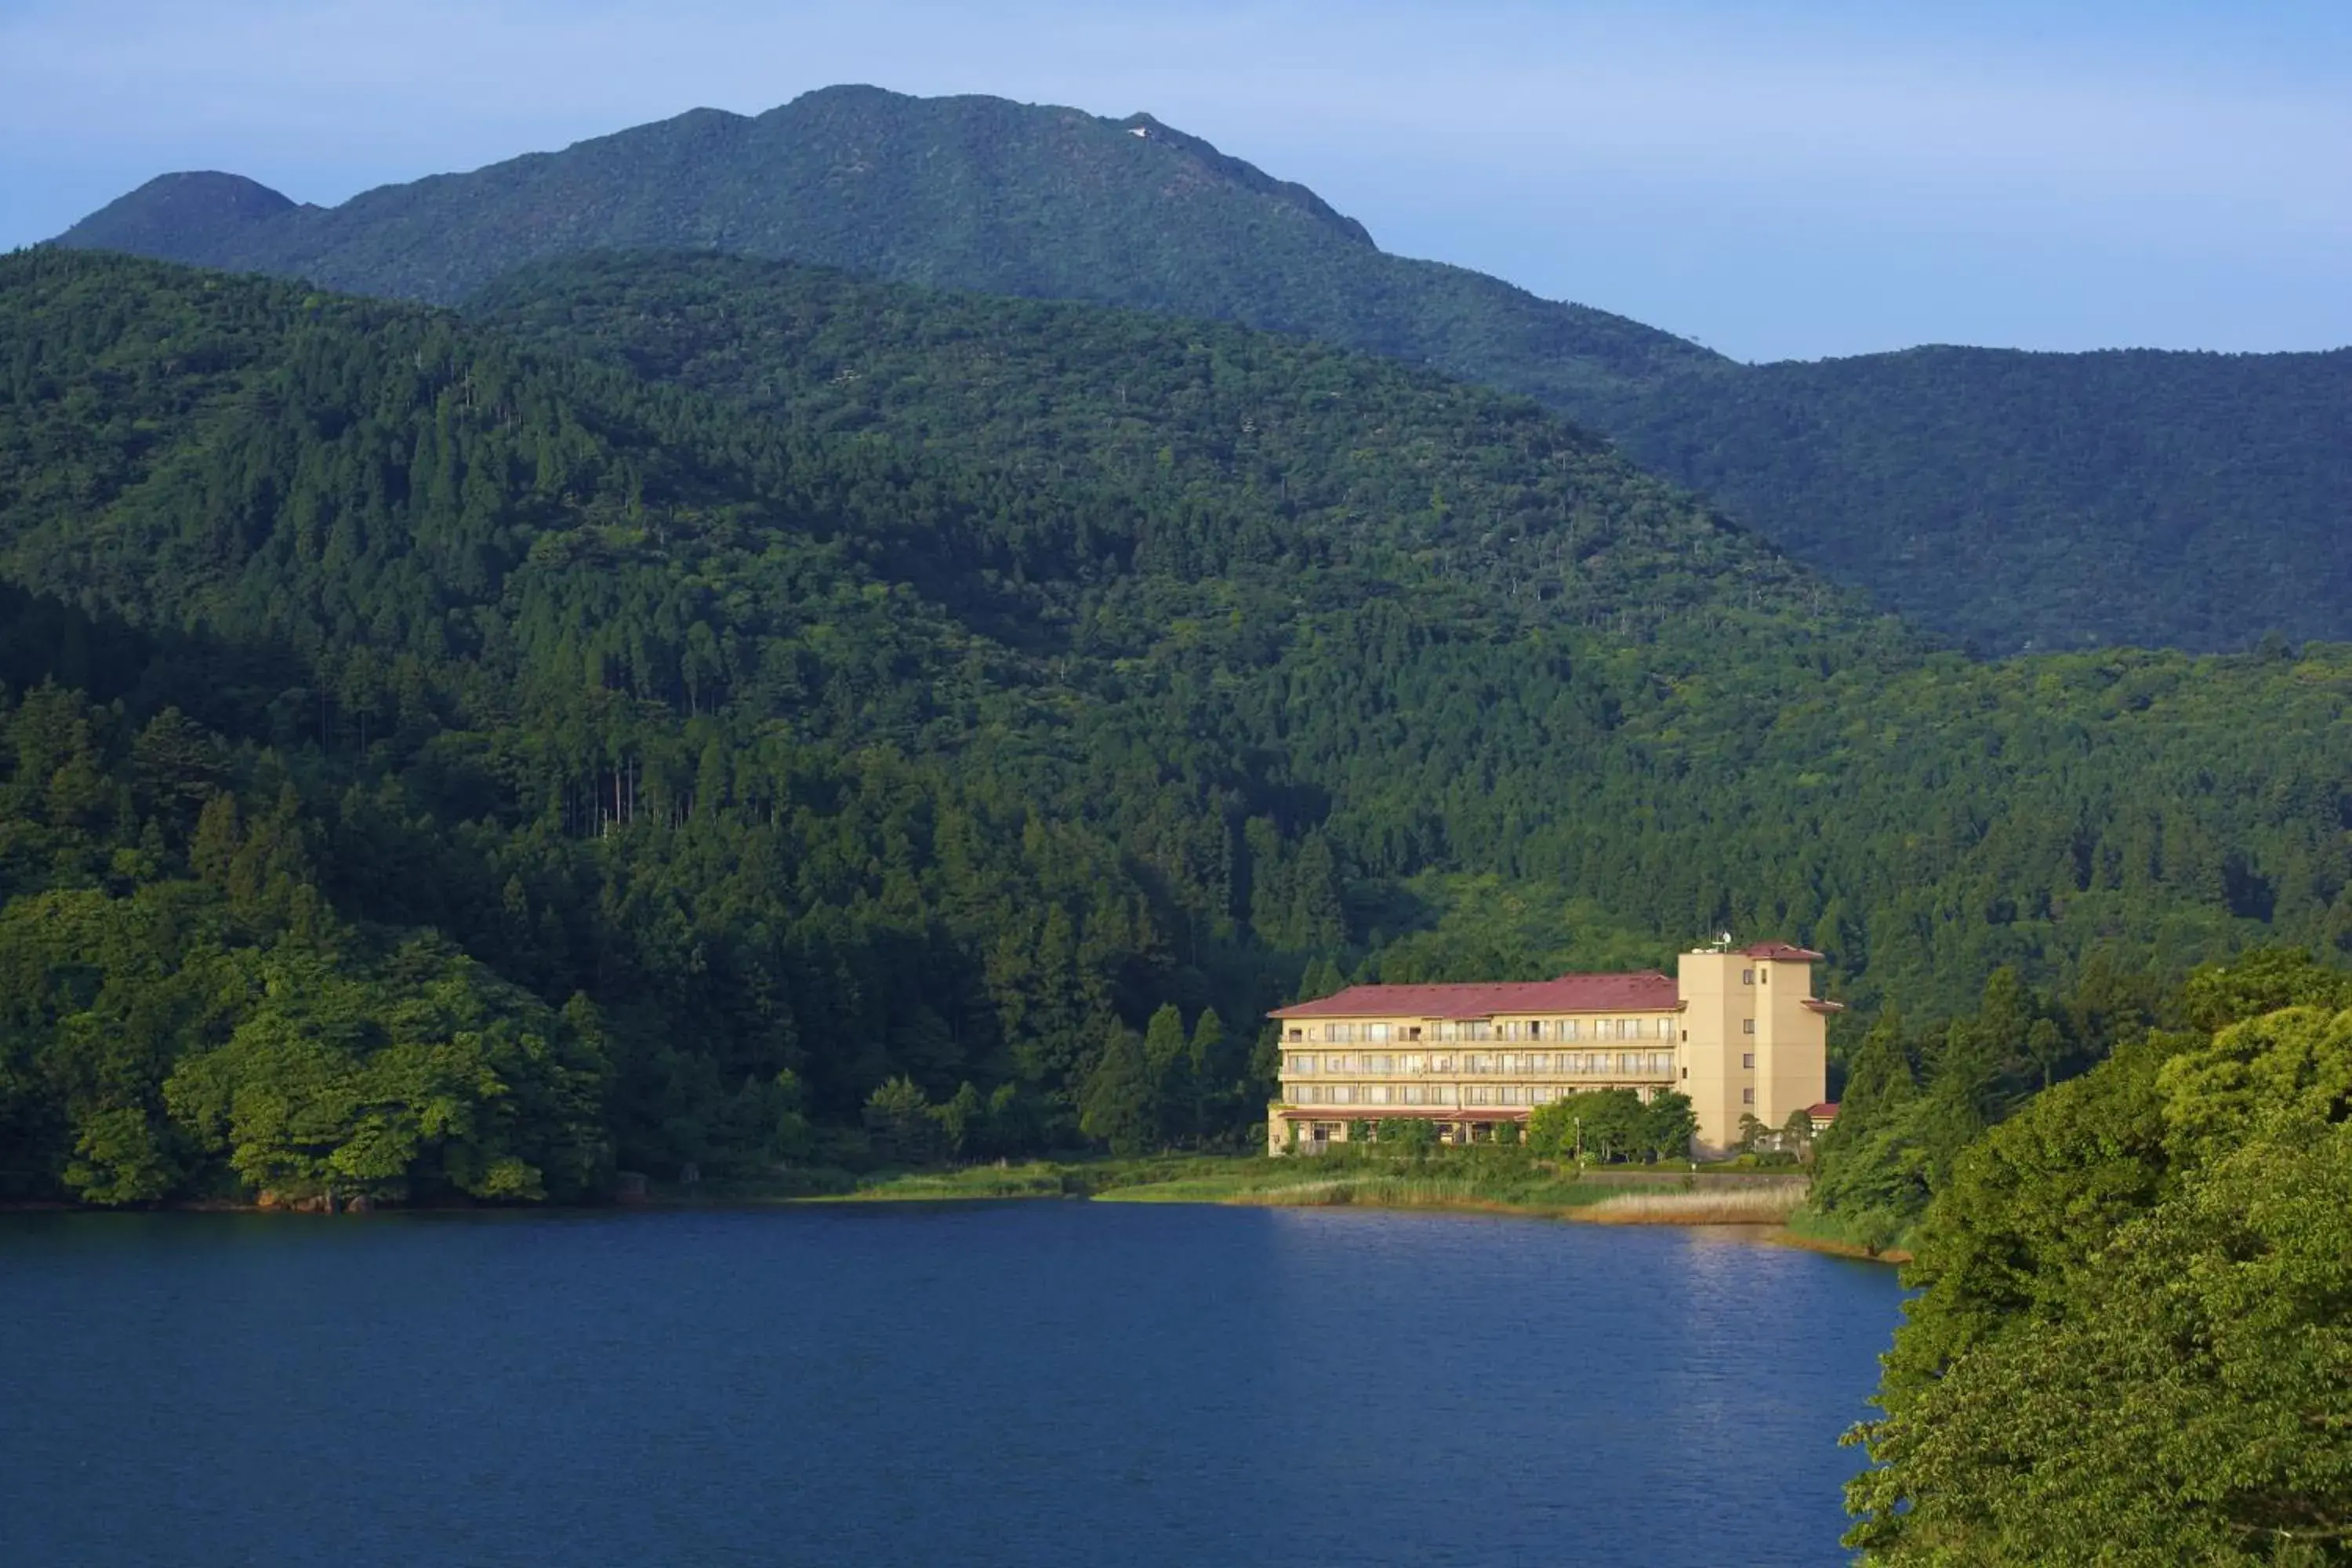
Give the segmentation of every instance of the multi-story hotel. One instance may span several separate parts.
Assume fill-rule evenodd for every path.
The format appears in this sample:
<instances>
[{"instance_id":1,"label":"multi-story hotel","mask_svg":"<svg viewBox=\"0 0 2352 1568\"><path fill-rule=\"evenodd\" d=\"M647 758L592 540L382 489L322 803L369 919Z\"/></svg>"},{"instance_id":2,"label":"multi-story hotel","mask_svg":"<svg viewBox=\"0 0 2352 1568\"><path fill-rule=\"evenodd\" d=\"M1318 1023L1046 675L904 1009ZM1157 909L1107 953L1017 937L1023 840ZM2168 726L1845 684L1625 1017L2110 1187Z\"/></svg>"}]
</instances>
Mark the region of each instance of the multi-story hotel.
<instances>
[{"instance_id":1,"label":"multi-story hotel","mask_svg":"<svg viewBox=\"0 0 2352 1568\"><path fill-rule=\"evenodd\" d=\"M1813 995L1811 965L1823 955L1780 942L1685 952L1673 979L1659 972L1570 975L1533 983L1362 985L1273 1012L1281 1032L1280 1098L1268 1108L1269 1152L1311 1151L1348 1137L1349 1124L1405 1118L1433 1120L1448 1141L1486 1140L1500 1122L1525 1122L1531 1109L1571 1093L1622 1087L1647 1099L1668 1088L1689 1095L1698 1124L1695 1153L1719 1154L1737 1142L1744 1115L1778 1129L1798 1110L1826 1113L1826 1016L1843 1006Z\"/></svg>"}]
</instances>

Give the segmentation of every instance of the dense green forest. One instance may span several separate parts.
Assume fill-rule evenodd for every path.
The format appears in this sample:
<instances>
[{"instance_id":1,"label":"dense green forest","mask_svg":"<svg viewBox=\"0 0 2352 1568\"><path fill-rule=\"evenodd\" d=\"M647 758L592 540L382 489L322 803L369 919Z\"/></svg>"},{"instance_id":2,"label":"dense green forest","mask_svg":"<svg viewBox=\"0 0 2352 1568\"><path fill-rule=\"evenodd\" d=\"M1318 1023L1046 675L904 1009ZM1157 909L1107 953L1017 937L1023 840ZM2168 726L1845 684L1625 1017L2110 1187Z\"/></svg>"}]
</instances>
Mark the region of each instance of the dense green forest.
<instances>
[{"instance_id":1,"label":"dense green forest","mask_svg":"<svg viewBox=\"0 0 2352 1568\"><path fill-rule=\"evenodd\" d=\"M2205 649L2246 648L2265 634L2345 638L2352 563L2342 543L2352 352L2252 355L2138 351L2063 354L1940 347L1840 360L1705 369L1629 388L1623 399L1575 405L1576 416L1613 435L1645 467L1700 490L1841 582L1865 587L1882 606L1993 653L2126 643Z\"/></svg>"},{"instance_id":2,"label":"dense green forest","mask_svg":"<svg viewBox=\"0 0 2352 1568\"><path fill-rule=\"evenodd\" d=\"M2004 964L2040 987L2189 965L2268 939L2339 950L2347 934L2346 654L2321 647L2223 658L2103 653L1984 666L1931 648L1531 405L1286 337L1073 307L979 301L704 259L594 263L499 295L500 331L443 313L125 259L52 250L0 262L0 961L12 975L0 1046L6 1194L128 1201L239 1188L520 1197L593 1190L614 1169L756 1173L789 1162L1242 1137L1265 1087L1253 1065L1263 1008L1342 977L1417 979L1646 960L1724 926L1822 946L1841 994L1926 1018L1965 1011ZM666 384L573 352L629 360L633 320L676 321Z\"/></svg>"},{"instance_id":3,"label":"dense green forest","mask_svg":"<svg viewBox=\"0 0 2352 1568\"><path fill-rule=\"evenodd\" d=\"M1821 1144L1814 1203L1861 1232L1914 1221L1906 1319L1884 1365L1878 1416L1852 1434L1874 1464L1848 1488L1858 1523L1846 1540L1874 1563L2026 1562L2054 1564L2333 1563L2352 1551L2352 974L2280 949L2200 969L2176 991L2112 975L2058 1004L1997 975L1976 1013L1942 1029L1912 1031L1885 1016L1855 1058L1843 1112ZM2043 1088L2092 1056L2089 1071Z\"/></svg>"},{"instance_id":4,"label":"dense green forest","mask_svg":"<svg viewBox=\"0 0 2352 1568\"><path fill-rule=\"evenodd\" d=\"M866 88L829 88L752 119L707 110L485 169L372 190L335 208L308 207L234 174L166 174L77 225L59 243L292 276L363 293L457 303L521 264L600 248L701 250L823 263L901 281L1118 305L1295 332L1538 398L1675 482L1708 492L1738 521L1917 625L1993 653L2118 644L2241 651L2263 637L2352 638L2341 499L2352 480L2352 354L2029 353L1937 347L1812 363L1740 365L1667 333L1582 306L1552 303L1470 270L1391 256L1321 199L1144 115L1118 120L982 97L916 99Z\"/></svg>"}]
</instances>

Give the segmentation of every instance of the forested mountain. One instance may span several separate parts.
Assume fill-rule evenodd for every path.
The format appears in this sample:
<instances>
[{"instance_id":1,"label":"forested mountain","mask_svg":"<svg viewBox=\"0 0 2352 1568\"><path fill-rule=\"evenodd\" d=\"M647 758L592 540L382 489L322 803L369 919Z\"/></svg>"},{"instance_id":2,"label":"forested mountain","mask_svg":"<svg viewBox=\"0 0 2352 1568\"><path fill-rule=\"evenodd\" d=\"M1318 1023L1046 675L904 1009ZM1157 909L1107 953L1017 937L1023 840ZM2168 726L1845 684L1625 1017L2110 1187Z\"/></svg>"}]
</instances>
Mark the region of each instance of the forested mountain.
<instances>
[{"instance_id":1,"label":"forested mountain","mask_svg":"<svg viewBox=\"0 0 2352 1568\"><path fill-rule=\"evenodd\" d=\"M1098 301L1295 331L1532 395L1613 438L1654 472L1712 493L1731 514L1887 608L1993 652L2122 643L2218 650L2248 647L2268 629L2293 637L2352 637L2345 498L2352 489L2352 352L2305 355L2037 354L1938 348L1816 363L1740 366L1664 332L1581 306L1555 304L1468 270L1390 256L1320 199L1143 115L1121 121L982 97L918 100L867 88L834 88L751 119L705 110L549 153L370 192L330 210L301 205L232 174L164 175L75 226L60 243L294 276L359 292L453 302L520 263L595 247L701 249L819 262L893 279L999 293Z\"/></svg>"},{"instance_id":2,"label":"forested mountain","mask_svg":"<svg viewBox=\"0 0 2352 1568\"><path fill-rule=\"evenodd\" d=\"M960 298L725 258L590 259L485 299L499 324L128 259L49 250L0 261L0 1114L9 1192L132 1200L215 1185L523 1196L593 1188L612 1168L723 1171L836 1152L861 1121L887 1148L922 1103L951 1102L965 1153L1066 1142L1100 1061L1150 1061L1133 1087L1158 1137L1211 1137L1253 1118L1255 1017L1302 977L1436 978L1493 960L1454 939L1534 903L1600 912L1612 960L1728 926L1824 947L1846 996L1959 1007L2001 963L2062 981L2099 962L2170 969L2273 935L2318 944L2352 937L2351 656L2324 647L2215 659L2128 653L1979 664L1936 651L1531 405L1297 339L1089 308Z\"/></svg>"},{"instance_id":3,"label":"forested mountain","mask_svg":"<svg viewBox=\"0 0 2352 1568\"><path fill-rule=\"evenodd\" d=\"M1653 470L1700 489L1842 582L1865 586L1885 607L1995 652L2126 643L2202 648L2246 647L2265 633L2343 639L2352 627L2352 352L2231 355L2139 351L2064 354L1942 347L1842 360L1746 366L1682 374L1579 410Z\"/></svg>"},{"instance_id":4,"label":"forested mountain","mask_svg":"<svg viewBox=\"0 0 2352 1568\"><path fill-rule=\"evenodd\" d=\"M1591 309L1546 301L1482 273L1382 253L1363 228L1312 195L1142 114L1120 120L980 96L916 99L863 86L815 90L755 118L704 109L547 153L365 193L331 210L270 202L248 181L219 174L165 175L74 226L60 243L300 277L350 291L451 303L520 264L590 248L707 249L824 263L891 278L1009 294L1090 300L1299 331L1503 384L1566 397L1573 388L1716 357L1667 333Z\"/></svg>"}]
</instances>

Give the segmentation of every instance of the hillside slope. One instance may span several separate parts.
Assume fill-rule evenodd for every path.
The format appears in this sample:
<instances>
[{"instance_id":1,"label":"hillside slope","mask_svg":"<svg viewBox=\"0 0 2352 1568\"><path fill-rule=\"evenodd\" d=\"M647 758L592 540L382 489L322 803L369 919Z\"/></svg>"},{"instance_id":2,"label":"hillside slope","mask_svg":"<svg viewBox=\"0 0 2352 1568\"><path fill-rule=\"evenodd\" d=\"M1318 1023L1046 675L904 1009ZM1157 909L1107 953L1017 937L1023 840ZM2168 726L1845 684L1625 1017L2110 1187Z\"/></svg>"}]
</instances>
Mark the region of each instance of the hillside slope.
<instances>
[{"instance_id":1,"label":"hillside slope","mask_svg":"<svg viewBox=\"0 0 2352 1568\"><path fill-rule=\"evenodd\" d=\"M547 153L365 193L334 209L249 207L242 227L192 222L170 237L185 175L150 184L68 231L59 243L306 278L351 291L451 303L519 264L589 247L701 249L819 262L890 278L1017 295L1086 299L1298 331L1562 400L1581 384L1634 377L1716 357L1667 334L1595 310L1554 303L1470 270L1389 256L1317 196L1142 115L1121 121L983 97L916 99L861 86L815 90L753 119L706 109Z\"/></svg>"},{"instance_id":2,"label":"hillside slope","mask_svg":"<svg viewBox=\"0 0 2352 1568\"><path fill-rule=\"evenodd\" d=\"M1533 904L1579 925L1544 963L1649 957L1726 925L1825 948L1843 994L1929 1014L1964 1003L2001 963L2057 978L2114 961L2169 969L2267 938L2352 942L2352 659L2338 648L2197 660L2175 654L2069 656L1983 666L1924 647L1762 544L1526 404L1282 337L1079 307L965 299L727 258L599 260L500 307L531 344L444 313L110 257L40 251L0 261L0 1188L124 1201L226 1183L520 1197L592 1189L609 1168L753 1170L870 1137L880 1149L950 1124L966 1152L1232 1134L1252 1118L1251 1022L1306 972L1446 979L1492 969L1490 952L1445 939L1429 879L1448 877L1475 923ZM1233 1026L1124 1078L1108 1123L1101 1074L1214 1009ZM674 371L700 393L554 352L651 353L675 323ZM1236 414L1277 442L1294 502L1235 443ZM793 387L858 382L883 384L793 417ZM1003 439L992 456L924 433L976 424Z\"/></svg>"},{"instance_id":3,"label":"hillside slope","mask_svg":"<svg viewBox=\"0 0 2352 1568\"><path fill-rule=\"evenodd\" d=\"M1084 300L1302 332L1531 395L1614 437L1654 472L1712 493L1734 516L1920 624L1997 652L2117 643L2230 649L2273 629L2292 637L2352 637L2352 533L2344 527L2352 482L2352 351L2324 355L2030 354L1939 349L1805 364L1741 367L1665 333L1585 307L1553 303L1465 269L1390 256L1318 197L1142 115L1120 121L980 97L929 100L835 87L751 119L706 110L547 153L369 192L334 209L306 208L228 174L165 175L75 226L60 243L291 276L363 293L454 302L513 266L587 248L688 248L814 261L891 279L1006 294Z\"/></svg>"},{"instance_id":4,"label":"hillside slope","mask_svg":"<svg viewBox=\"0 0 2352 1568\"><path fill-rule=\"evenodd\" d=\"M1994 651L2133 643L2212 648L2244 647L2264 634L2342 639L2352 624L2352 351L2257 355L2124 351L2067 354L1942 347L1842 360L1770 364L1676 376L1584 411L1648 468L1702 490L1837 580L1866 587L1886 608Z\"/></svg>"}]
</instances>

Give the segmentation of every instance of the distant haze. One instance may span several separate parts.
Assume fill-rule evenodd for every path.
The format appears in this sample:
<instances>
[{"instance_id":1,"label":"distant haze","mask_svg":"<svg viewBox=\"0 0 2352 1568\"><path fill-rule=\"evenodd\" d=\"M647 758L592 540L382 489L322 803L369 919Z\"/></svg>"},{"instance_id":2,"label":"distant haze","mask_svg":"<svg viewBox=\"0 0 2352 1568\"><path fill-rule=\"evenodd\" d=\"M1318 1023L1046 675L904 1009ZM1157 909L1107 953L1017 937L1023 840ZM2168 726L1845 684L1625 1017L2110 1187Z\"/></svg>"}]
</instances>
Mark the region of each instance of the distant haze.
<instances>
[{"instance_id":1,"label":"distant haze","mask_svg":"<svg viewBox=\"0 0 2352 1568\"><path fill-rule=\"evenodd\" d=\"M889 0L853 7L679 0L666 5L226 0L196 9L142 0L29 0L0 12L0 247L41 240L158 172L214 167L248 174L299 199L333 204L367 186L554 147L703 104L755 112L823 84L853 79L915 92L982 91L1120 114L1142 109L1323 195L1392 251L1453 261L1677 331L1741 358L1819 357L1940 341L2067 349L2122 345L2278 351L2351 342L2352 17L2340 5L2267 3L2252 22L2210 5L1987 5L1939 22L1819 0L1758 12L1727 5L1352 5L1130 6L1045 3L981 8Z\"/></svg>"}]
</instances>

